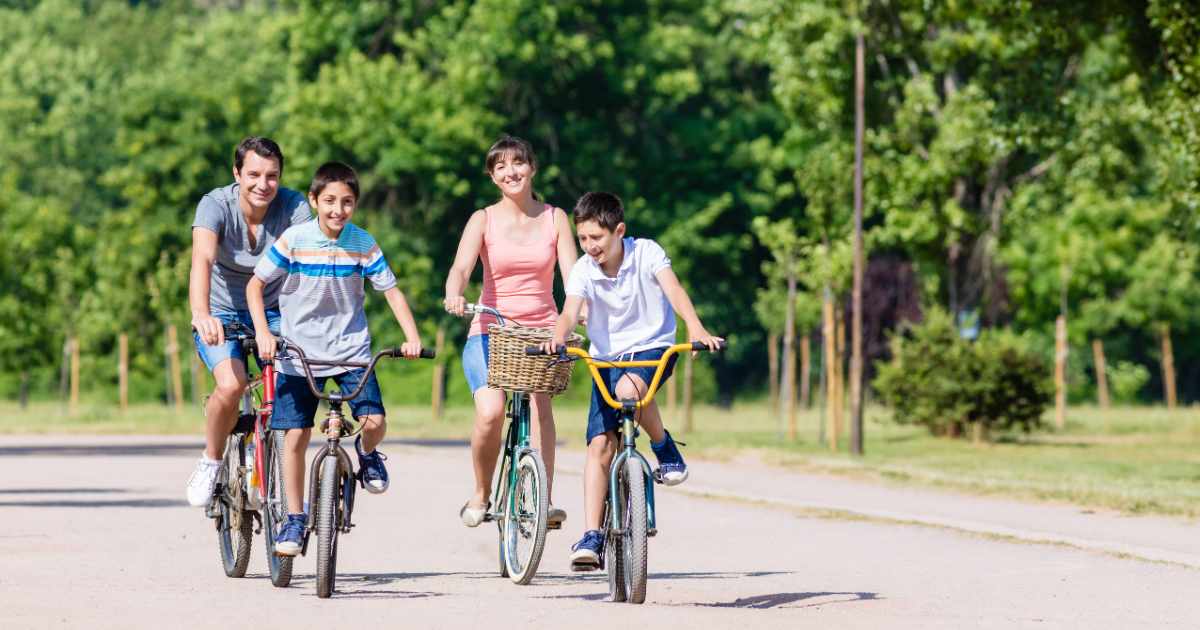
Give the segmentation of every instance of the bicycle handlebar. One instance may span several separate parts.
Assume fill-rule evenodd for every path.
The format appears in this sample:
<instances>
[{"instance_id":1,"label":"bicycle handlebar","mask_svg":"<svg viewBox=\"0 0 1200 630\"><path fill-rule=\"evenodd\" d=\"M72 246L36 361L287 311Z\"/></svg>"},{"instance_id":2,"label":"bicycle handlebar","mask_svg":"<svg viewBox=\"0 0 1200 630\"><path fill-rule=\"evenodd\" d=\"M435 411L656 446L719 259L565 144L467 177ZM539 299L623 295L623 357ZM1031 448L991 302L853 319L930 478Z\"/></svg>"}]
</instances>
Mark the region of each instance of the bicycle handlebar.
<instances>
[{"instance_id":1,"label":"bicycle handlebar","mask_svg":"<svg viewBox=\"0 0 1200 630\"><path fill-rule=\"evenodd\" d=\"M369 363L312 359L307 358L302 348L279 336L276 354L278 358L290 358L300 363L305 373L306 380L313 394L321 399L333 402L344 402L356 398L364 388L369 377L375 369L378 362L381 358L399 358L404 357L401 348L395 347L375 353ZM316 385L311 366L328 366L358 368L365 368L365 373L352 393L346 394L339 392L326 393L319 390ZM436 351L423 347L418 358L427 359L436 358ZM292 354L292 357L284 357L285 354Z\"/></svg>"},{"instance_id":2,"label":"bicycle handlebar","mask_svg":"<svg viewBox=\"0 0 1200 630\"><path fill-rule=\"evenodd\" d=\"M526 346L525 351L525 355L540 356L551 356L556 355L563 359L567 359L567 346L559 346L557 350L549 352L544 351L541 346ZM696 341L691 343L691 350L696 352L707 351L714 351L702 342ZM716 351L726 350L727 342L722 339L718 344ZM587 358L592 359L589 355Z\"/></svg>"},{"instance_id":3,"label":"bicycle handlebar","mask_svg":"<svg viewBox=\"0 0 1200 630\"><path fill-rule=\"evenodd\" d=\"M506 326L506 320L502 314L495 308L480 304L472 303L467 303L464 308L464 315L487 314L496 317L500 326Z\"/></svg>"}]
</instances>

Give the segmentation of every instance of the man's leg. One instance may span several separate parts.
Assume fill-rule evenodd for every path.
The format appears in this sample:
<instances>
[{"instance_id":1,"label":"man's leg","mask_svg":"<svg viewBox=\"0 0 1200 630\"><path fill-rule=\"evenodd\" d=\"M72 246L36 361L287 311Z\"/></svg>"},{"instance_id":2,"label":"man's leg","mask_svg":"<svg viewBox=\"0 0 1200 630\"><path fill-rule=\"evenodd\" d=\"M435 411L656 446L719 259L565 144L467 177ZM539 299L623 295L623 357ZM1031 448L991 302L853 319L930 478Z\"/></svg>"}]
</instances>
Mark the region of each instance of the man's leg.
<instances>
[{"instance_id":1,"label":"man's leg","mask_svg":"<svg viewBox=\"0 0 1200 630\"><path fill-rule=\"evenodd\" d=\"M218 460L222 457L226 440L236 423L239 402L248 382L244 366L241 360L231 357L218 363L212 371L217 385L205 404L206 428L206 442L205 455L212 460Z\"/></svg>"}]
</instances>

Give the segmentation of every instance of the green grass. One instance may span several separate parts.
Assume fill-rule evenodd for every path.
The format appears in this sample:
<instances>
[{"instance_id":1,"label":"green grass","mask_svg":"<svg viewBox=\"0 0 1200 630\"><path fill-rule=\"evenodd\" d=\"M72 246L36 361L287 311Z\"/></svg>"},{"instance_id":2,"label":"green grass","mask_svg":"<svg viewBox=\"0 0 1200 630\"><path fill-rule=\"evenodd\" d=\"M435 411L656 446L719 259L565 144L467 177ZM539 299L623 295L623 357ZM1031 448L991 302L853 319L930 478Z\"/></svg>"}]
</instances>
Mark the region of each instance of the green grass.
<instances>
[{"instance_id":1,"label":"green grass","mask_svg":"<svg viewBox=\"0 0 1200 630\"><path fill-rule=\"evenodd\" d=\"M968 441L931 437L922 429L893 424L882 409L867 411L865 457L849 457L844 439L837 454L817 442L819 414L814 411L799 414L796 441L781 438L779 425L763 403L745 403L727 409L705 406L697 407L693 429L685 431L680 420L667 419L671 431L689 444L687 453L713 459L728 459L750 452L772 463L803 470L864 478L890 483L948 488L972 493L1067 502L1085 507L1108 508L1124 512L1200 516L1200 411L1185 408L1170 412L1156 407L1127 407L1104 412L1094 408L1072 408L1064 431L994 435L992 442L976 445ZM83 434L174 434L200 436L203 419L195 405L178 414L160 405L136 405L123 415L113 405L84 405L73 415L56 403L33 403L23 410L11 402L0 403L0 434L72 433ZM390 436L417 438L467 438L471 429L473 411L466 407L450 407L441 420L431 420L428 407L394 406L389 407ZM559 436L570 447L581 448L586 407L564 404L557 409Z\"/></svg>"}]
</instances>

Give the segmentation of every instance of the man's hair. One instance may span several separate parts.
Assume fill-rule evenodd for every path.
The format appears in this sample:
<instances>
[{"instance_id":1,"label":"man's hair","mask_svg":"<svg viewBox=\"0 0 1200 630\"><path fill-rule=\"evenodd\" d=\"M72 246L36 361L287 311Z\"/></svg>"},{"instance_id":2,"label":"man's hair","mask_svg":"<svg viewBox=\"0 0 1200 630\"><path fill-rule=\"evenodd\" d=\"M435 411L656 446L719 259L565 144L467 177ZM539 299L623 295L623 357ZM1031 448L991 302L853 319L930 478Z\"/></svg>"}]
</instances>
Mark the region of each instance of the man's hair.
<instances>
[{"instance_id":1,"label":"man's hair","mask_svg":"<svg viewBox=\"0 0 1200 630\"><path fill-rule=\"evenodd\" d=\"M588 192L579 199L574 209L573 218L576 225L588 221L594 221L612 233L618 225L624 221L624 211L621 200L617 195L606 192Z\"/></svg>"},{"instance_id":2,"label":"man's hair","mask_svg":"<svg viewBox=\"0 0 1200 630\"><path fill-rule=\"evenodd\" d=\"M509 155L530 165L535 171L537 167L537 160L531 145L523 139L505 134L501 137L490 147L485 160L485 172L490 175L496 163Z\"/></svg>"},{"instance_id":3,"label":"man's hair","mask_svg":"<svg viewBox=\"0 0 1200 630\"><path fill-rule=\"evenodd\" d=\"M242 140L235 149L234 160L235 169L240 172L242 168L246 154L251 151L265 158L274 159L278 162L281 174L284 166L284 156L278 144L269 138L258 136L251 136Z\"/></svg>"},{"instance_id":4,"label":"man's hair","mask_svg":"<svg viewBox=\"0 0 1200 630\"><path fill-rule=\"evenodd\" d=\"M309 188L309 195L315 198L319 196L326 186L332 183L339 182L349 187L357 201L360 193L358 177L353 168L341 162L335 161L330 161L319 166L314 175Z\"/></svg>"}]
</instances>

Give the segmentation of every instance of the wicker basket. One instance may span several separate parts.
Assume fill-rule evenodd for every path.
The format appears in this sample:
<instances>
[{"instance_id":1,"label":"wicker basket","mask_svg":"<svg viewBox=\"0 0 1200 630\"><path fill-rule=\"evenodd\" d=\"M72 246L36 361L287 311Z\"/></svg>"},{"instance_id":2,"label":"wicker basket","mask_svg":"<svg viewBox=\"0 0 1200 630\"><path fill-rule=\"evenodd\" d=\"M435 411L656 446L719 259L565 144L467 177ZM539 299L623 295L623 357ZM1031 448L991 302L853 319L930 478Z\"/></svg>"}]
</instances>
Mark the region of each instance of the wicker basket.
<instances>
[{"instance_id":1,"label":"wicker basket","mask_svg":"<svg viewBox=\"0 0 1200 630\"><path fill-rule=\"evenodd\" d=\"M489 364L487 383L489 387L507 390L556 395L562 393L569 383L574 361L555 363L556 357L524 354L526 347L539 345L552 339L552 328L531 328L516 326L503 326L493 323L488 326ZM571 347L579 347L582 343L582 336L573 333L566 343Z\"/></svg>"}]
</instances>

